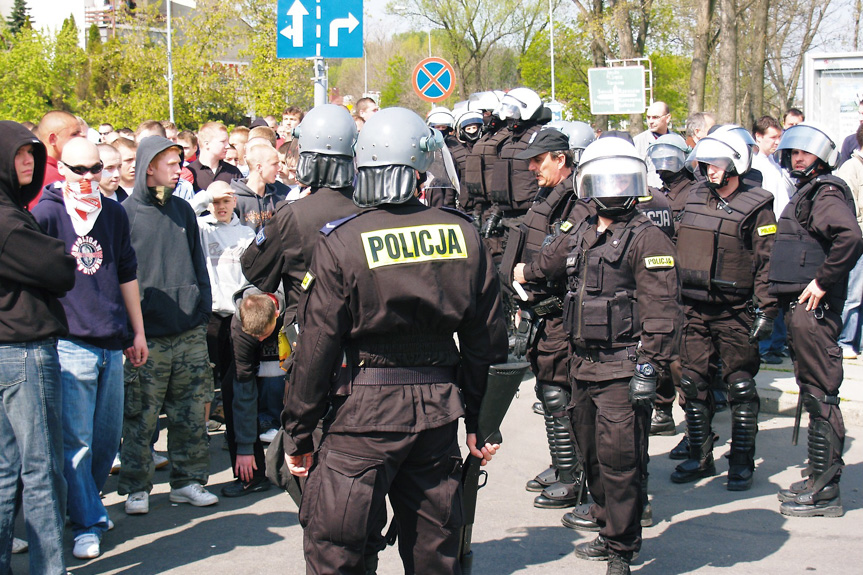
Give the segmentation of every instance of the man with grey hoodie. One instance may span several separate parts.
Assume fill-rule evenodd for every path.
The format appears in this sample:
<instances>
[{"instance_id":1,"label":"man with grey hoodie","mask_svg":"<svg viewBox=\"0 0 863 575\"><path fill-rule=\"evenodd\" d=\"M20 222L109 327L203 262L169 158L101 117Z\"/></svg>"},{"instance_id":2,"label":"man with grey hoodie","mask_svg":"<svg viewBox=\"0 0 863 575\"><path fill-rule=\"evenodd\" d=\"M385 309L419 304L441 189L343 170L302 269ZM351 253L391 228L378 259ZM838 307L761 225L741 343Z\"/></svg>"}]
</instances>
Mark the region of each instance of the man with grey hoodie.
<instances>
[{"instance_id":1,"label":"man with grey hoodie","mask_svg":"<svg viewBox=\"0 0 863 575\"><path fill-rule=\"evenodd\" d=\"M215 504L219 499L204 489L209 473L209 458L205 427L205 396L209 371L206 341L206 328L212 309L211 287L194 211L189 204L172 195L182 167L182 147L161 136L148 136L140 142L137 150L134 194L122 204L129 218L132 245L138 257L138 278L141 290L141 305L149 352L148 361L141 367L125 366L125 412L118 493L130 495L125 504L125 512L131 515L148 513L154 466L150 450L150 441L163 407L168 419L168 452L171 463L170 502L203 506Z\"/></svg>"},{"instance_id":2,"label":"man with grey hoodie","mask_svg":"<svg viewBox=\"0 0 863 575\"><path fill-rule=\"evenodd\" d=\"M235 210L243 224L253 229L256 233L262 229L269 219L273 217L276 211L276 205L285 199L290 189L286 185L276 181L279 170L279 160L277 151L267 142L258 137L247 142L246 159L249 170L249 176L244 179L236 179L231 182L237 201Z\"/></svg>"}]
</instances>

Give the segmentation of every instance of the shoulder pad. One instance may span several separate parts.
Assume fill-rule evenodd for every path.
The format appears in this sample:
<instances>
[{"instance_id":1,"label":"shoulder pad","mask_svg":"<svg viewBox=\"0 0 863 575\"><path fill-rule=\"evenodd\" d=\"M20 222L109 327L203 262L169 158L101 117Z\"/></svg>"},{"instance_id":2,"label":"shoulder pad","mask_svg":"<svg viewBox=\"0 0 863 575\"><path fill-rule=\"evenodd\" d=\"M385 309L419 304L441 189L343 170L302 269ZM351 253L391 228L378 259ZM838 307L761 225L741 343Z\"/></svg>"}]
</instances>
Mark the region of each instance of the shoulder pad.
<instances>
[{"instance_id":1,"label":"shoulder pad","mask_svg":"<svg viewBox=\"0 0 863 575\"><path fill-rule=\"evenodd\" d=\"M439 209L459 216L471 223L475 220L471 215L451 207L445 206L441 206Z\"/></svg>"},{"instance_id":2,"label":"shoulder pad","mask_svg":"<svg viewBox=\"0 0 863 575\"><path fill-rule=\"evenodd\" d=\"M354 213L344 218L327 223L321 228L320 232L327 236L331 234L337 228L347 222L353 219L359 215L358 213Z\"/></svg>"}]
</instances>

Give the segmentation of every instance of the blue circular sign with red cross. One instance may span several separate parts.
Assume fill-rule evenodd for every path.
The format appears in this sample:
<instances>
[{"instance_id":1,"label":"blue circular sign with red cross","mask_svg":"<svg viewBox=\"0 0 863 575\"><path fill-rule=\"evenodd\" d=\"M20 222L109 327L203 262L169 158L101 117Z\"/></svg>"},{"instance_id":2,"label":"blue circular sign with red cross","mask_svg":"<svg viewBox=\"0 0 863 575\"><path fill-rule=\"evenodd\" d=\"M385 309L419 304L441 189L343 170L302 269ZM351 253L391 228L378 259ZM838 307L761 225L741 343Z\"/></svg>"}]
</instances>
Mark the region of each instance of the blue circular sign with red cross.
<instances>
[{"instance_id":1,"label":"blue circular sign with red cross","mask_svg":"<svg viewBox=\"0 0 863 575\"><path fill-rule=\"evenodd\" d=\"M455 73L453 68L446 60L436 57L431 57L421 60L414 69L413 78L414 89L421 99L432 103L436 103L446 99L453 93L455 86Z\"/></svg>"}]
</instances>

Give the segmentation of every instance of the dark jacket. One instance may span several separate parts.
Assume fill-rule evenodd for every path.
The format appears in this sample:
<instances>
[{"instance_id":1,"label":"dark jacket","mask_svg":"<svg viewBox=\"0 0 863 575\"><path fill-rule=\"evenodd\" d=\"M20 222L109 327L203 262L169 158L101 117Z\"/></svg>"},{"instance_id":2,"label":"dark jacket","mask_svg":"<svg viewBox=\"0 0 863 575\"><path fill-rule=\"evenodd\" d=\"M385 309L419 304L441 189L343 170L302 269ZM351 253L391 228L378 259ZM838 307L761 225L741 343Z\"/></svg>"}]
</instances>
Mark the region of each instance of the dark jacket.
<instances>
[{"instance_id":1,"label":"dark jacket","mask_svg":"<svg viewBox=\"0 0 863 575\"><path fill-rule=\"evenodd\" d=\"M266 184L264 196L259 196L247 186L247 179L237 179L230 183L237 201L235 211L238 215L241 223L251 228L257 233L275 214L277 204L286 198L289 191L288 187L280 182L272 184Z\"/></svg>"},{"instance_id":2,"label":"dark jacket","mask_svg":"<svg viewBox=\"0 0 863 575\"><path fill-rule=\"evenodd\" d=\"M125 210L116 201L103 199L103 207L92 229L83 238L75 232L71 219L66 210L61 184L57 182L45 187L40 202L33 211L33 215L48 235L62 240L77 262L75 287L61 299L69 324L69 334L97 347L118 350L127 347L128 319L120 285L136 280L137 260L131 245L128 219Z\"/></svg>"},{"instance_id":3,"label":"dark jacket","mask_svg":"<svg viewBox=\"0 0 863 575\"><path fill-rule=\"evenodd\" d=\"M239 169L221 159L215 171L201 163L199 158L197 158L186 166L191 171L193 179L193 188L196 193L202 190L206 190L210 184L217 180L226 182L230 184L233 180L242 178L243 176Z\"/></svg>"},{"instance_id":4,"label":"dark jacket","mask_svg":"<svg viewBox=\"0 0 863 575\"><path fill-rule=\"evenodd\" d=\"M66 316L58 299L74 287L75 259L67 253L64 242L46 235L26 207L41 191L46 159L46 148L31 132L16 122L0 121L0 343L26 342L65 336L67 332ZM32 183L19 187L15 163L17 151L25 145L32 145L35 162Z\"/></svg>"},{"instance_id":5,"label":"dark jacket","mask_svg":"<svg viewBox=\"0 0 863 575\"><path fill-rule=\"evenodd\" d=\"M208 322L212 310L211 288L195 214L189 203L168 193L163 204L159 204L154 192L146 186L147 168L158 153L177 145L159 136L150 136L140 141L136 158L137 167L134 192L122 205L129 218L132 242L138 261L138 277L142 300L142 310L146 334L151 337L176 335Z\"/></svg>"},{"instance_id":6,"label":"dark jacket","mask_svg":"<svg viewBox=\"0 0 863 575\"><path fill-rule=\"evenodd\" d=\"M492 262L473 224L462 216L440 209L424 207L415 198L401 205L382 205L334 226L316 245L309 277L299 307L300 336L295 350L294 367L282 419L286 433L285 450L289 455L312 452L312 431L325 413L331 391L335 396L330 432L363 433L375 431L413 433L441 427L465 415L467 432L476 433L480 403L485 392L489 365L506 359L507 341L500 302L499 282ZM364 368L418 367L439 369L438 382L413 385L353 385L348 394L338 386L331 389L331 378L345 351L351 373L376 377ZM460 348L454 343L453 334L457 332Z\"/></svg>"}]
</instances>

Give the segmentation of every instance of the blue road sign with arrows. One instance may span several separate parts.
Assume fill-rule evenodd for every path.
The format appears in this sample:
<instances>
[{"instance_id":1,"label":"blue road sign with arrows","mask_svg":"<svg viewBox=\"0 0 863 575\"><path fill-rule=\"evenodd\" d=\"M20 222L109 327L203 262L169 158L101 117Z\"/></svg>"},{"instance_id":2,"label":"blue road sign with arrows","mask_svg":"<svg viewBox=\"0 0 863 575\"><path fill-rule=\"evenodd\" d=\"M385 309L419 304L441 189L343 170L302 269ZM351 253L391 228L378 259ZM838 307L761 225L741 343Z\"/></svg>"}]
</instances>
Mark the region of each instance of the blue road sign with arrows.
<instances>
[{"instance_id":1,"label":"blue road sign with arrows","mask_svg":"<svg viewBox=\"0 0 863 575\"><path fill-rule=\"evenodd\" d=\"M363 0L278 0L277 34L277 58L308 58L317 56L327 58L361 58L363 54Z\"/></svg>"}]
</instances>

